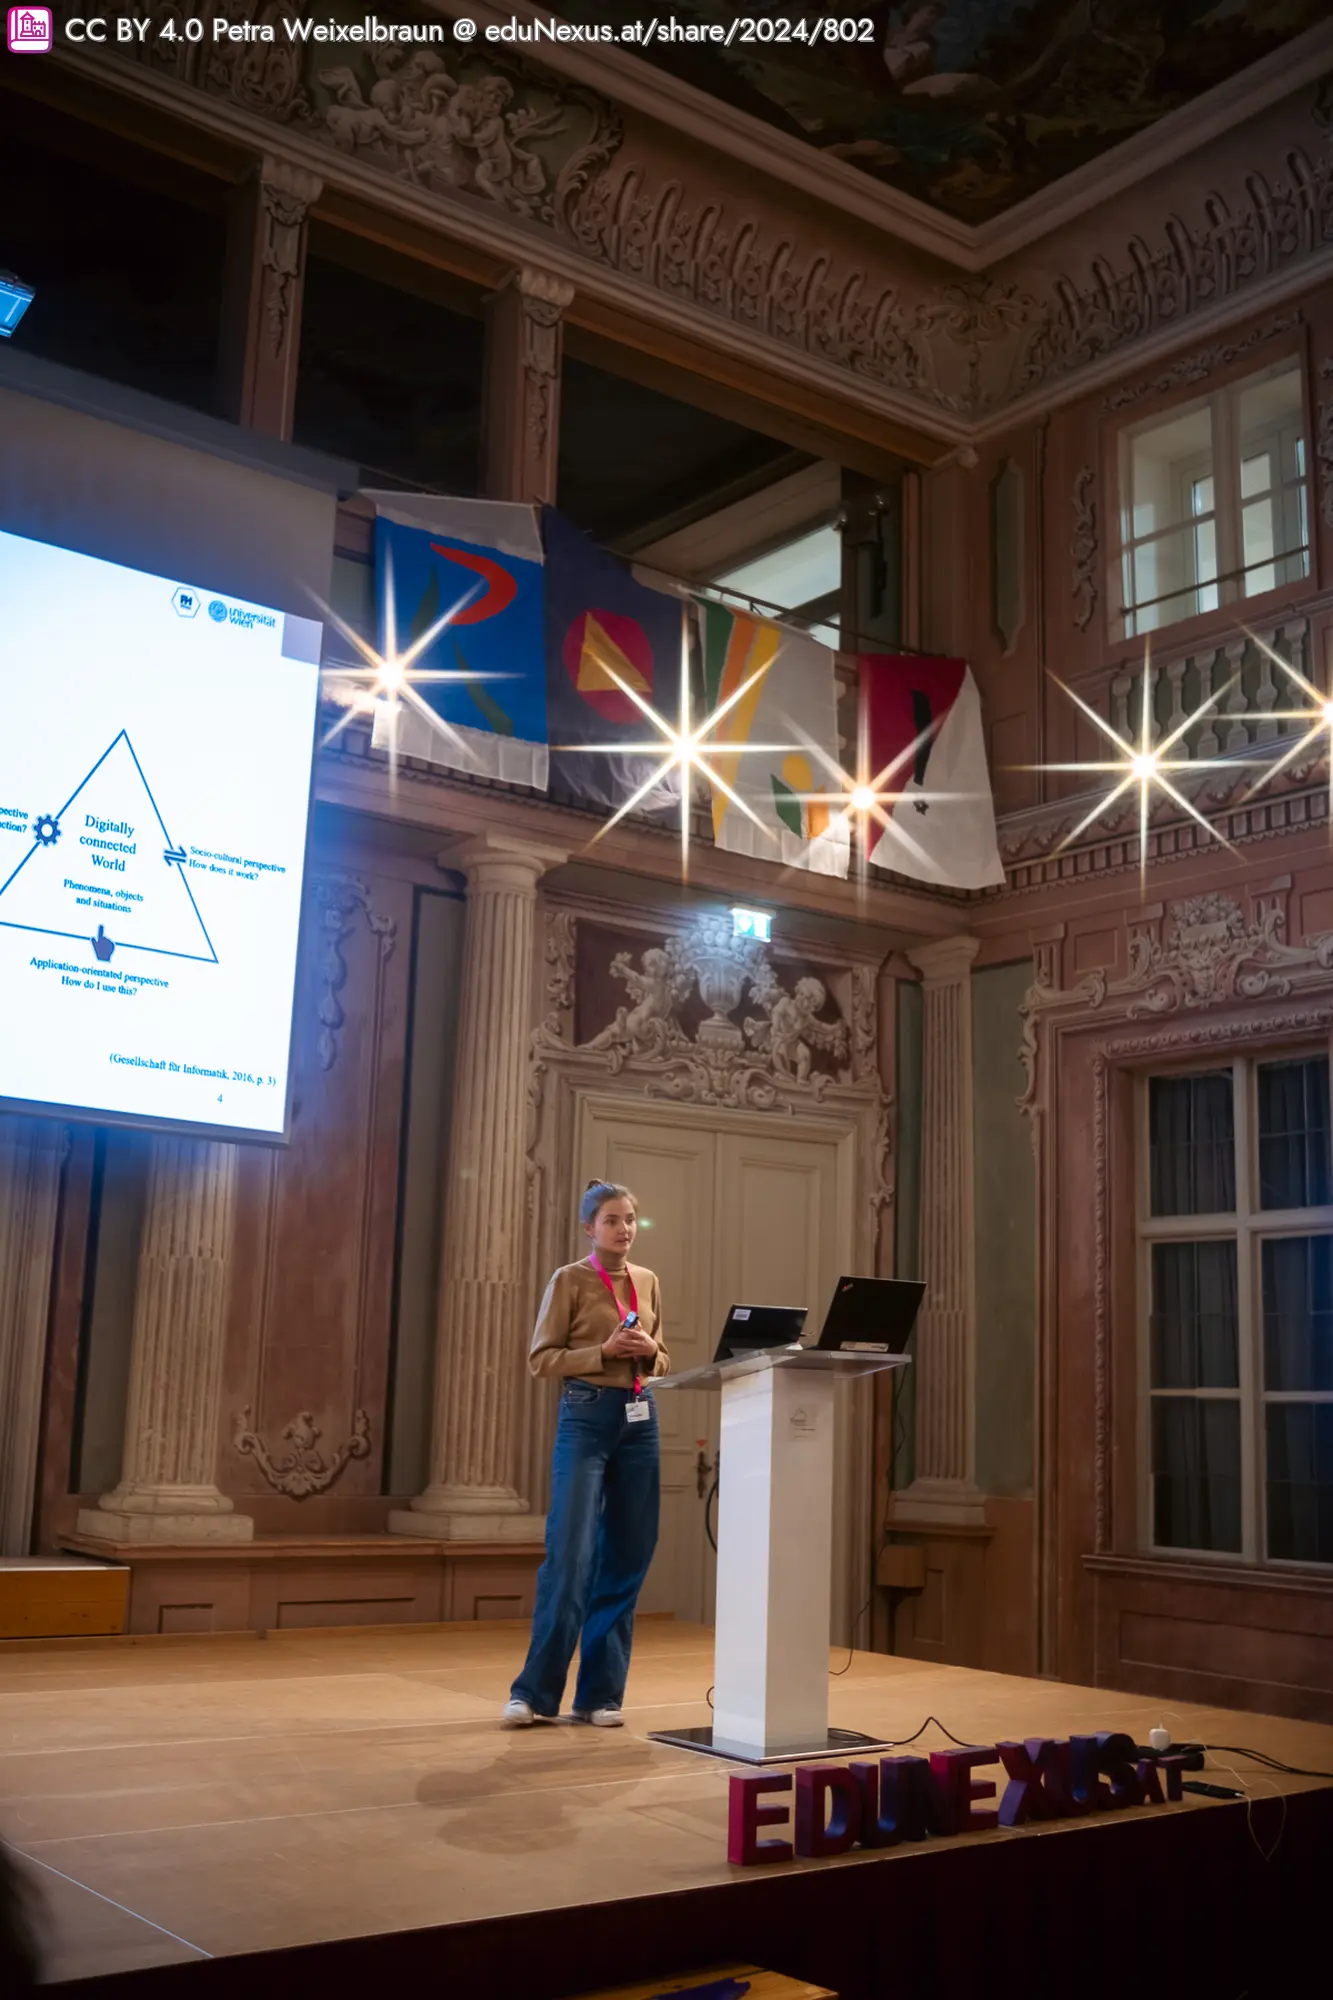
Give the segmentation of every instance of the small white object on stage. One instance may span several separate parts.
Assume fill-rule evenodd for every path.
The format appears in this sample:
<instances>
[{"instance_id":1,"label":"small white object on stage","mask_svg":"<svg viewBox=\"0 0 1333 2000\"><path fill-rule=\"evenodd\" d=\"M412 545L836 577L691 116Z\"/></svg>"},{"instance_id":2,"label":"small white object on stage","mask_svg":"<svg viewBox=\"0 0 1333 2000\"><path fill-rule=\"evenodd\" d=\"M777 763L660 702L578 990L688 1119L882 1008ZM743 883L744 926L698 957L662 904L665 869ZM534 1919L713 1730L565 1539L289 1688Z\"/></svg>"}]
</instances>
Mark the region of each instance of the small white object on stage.
<instances>
[{"instance_id":1,"label":"small white object on stage","mask_svg":"<svg viewBox=\"0 0 1333 2000\"><path fill-rule=\"evenodd\" d=\"M880 1746L880 1739L828 1727L835 1383L906 1366L905 1355L776 1347L658 1380L653 1390L716 1390L722 1397L713 1723L711 1728L656 1732L653 1739L750 1763L777 1762Z\"/></svg>"}]
</instances>

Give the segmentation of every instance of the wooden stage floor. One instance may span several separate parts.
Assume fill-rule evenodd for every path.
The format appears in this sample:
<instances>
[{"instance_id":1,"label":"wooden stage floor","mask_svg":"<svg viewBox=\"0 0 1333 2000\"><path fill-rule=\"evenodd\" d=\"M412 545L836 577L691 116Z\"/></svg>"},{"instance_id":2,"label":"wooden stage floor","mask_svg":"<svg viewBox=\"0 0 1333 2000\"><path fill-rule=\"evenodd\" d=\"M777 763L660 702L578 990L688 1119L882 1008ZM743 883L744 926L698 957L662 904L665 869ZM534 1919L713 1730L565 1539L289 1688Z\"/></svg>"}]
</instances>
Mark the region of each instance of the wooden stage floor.
<instances>
[{"instance_id":1,"label":"wooden stage floor","mask_svg":"<svg viewBox=\"0 0 1333 2000\"><path fill-rule=\"evenodd\" d=\"M497 1714L523 1650L525 1629L509 1624L161 1640L18 1643L0 1649L0 1833L26 1857L46 1899L51 1929L48 1977L63 1982L245 1954L715 1888L871 1867L895 1871L924 1847L742 1871L728 1868L725 1846L728 1765L647 1741L647 1731L706 1722L712 1634L663 1619L641 1620L624 1730L605 1732L564 1724L522 1732L502 1732ZM833 1723L904 1740L932 1713L964 1741L1120 1729L1138 1739L1164 1719L1176 1738L1253 1745L1290 1763L1333 1772L1333 1727L1159 1703L1147 1698L862 1654L830 1685ZM1243 1841L1245 1808L1191 1800L1060 1827L925 1843L930 1850L995 1849L1057 1837L1064 1848L1104 1838L1113 1824L1229 1814ZM1290 1824L1309 1826L1294 1795L1320 1788L1233 1765L1254 1800L1287 1793ZM212 1978L111 1982L148 1993L222 1990ZM570 1991L548 1963L523 1984L534 1995ZM1266 1845L1276 1823L1268 1806L1253 1815ZM946 1747L931 1728L912 1749ZM646 1973L691 1969L689 1957Z\"/></svg>"}]
</instances>

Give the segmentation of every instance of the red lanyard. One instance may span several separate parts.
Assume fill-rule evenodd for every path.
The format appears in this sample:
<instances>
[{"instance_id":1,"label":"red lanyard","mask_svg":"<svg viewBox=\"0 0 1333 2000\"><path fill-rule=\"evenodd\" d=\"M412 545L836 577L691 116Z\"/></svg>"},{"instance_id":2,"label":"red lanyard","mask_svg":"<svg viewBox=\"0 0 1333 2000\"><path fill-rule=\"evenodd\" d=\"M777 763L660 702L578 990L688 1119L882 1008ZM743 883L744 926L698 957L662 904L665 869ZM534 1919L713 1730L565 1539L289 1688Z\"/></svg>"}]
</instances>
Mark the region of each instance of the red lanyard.
<instances>
[{"instance_id":1,"label":"red lanyard","mask_svg":"<svg viewBox=\"0 0 1333 2000\"><path fill-rule=\"evenodd\" d=\"M629 1308L623 1306L610 1276L602 1265L594 1251L589 1254L589 1262L610 1293L622 1327L631 1313L638 1318L638 1302L637 1291L627 1264L624 1274L629 1290ZM642 1382L638 1359L636 1358L635 1367L634 1392L636 1396L641 1392Z\"/></svg>"}]
</instances>

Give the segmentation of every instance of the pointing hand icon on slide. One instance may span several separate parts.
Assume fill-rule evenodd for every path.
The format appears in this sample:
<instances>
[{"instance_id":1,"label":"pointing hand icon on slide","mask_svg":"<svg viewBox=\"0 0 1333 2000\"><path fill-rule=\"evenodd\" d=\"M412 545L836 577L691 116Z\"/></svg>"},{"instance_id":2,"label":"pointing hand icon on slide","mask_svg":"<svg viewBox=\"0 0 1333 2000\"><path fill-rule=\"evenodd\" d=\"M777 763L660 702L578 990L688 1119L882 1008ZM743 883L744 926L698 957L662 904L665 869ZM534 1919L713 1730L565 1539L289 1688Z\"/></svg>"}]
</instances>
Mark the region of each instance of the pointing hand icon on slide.
<instances>
[{"instance_id":1,"label":"pointing hand icon on slide","mask_svg":"<svg viewBox=\"0 0 1333 2000\"><path fill-rule=\"evenodd\" d=\"M115 948L113 940L106 936L103 925L99 923L98 931L95 937L91 940L97 959L102 962L110 961Z\"/></svg>"}]
</instances>

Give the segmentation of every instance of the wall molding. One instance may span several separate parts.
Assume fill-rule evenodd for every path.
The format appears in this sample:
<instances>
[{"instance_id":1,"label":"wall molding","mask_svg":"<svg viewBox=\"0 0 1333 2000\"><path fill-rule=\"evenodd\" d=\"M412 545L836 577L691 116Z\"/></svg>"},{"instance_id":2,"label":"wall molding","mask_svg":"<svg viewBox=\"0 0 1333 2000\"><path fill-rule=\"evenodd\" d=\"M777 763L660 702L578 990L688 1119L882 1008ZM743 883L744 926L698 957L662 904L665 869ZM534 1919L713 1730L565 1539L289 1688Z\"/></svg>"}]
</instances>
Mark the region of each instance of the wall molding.
<instances>
[{"instance_id":1,"label":"wall molding","mask_svg":"<svg viewBox=\"0 0 1333 2000\"><path fill-rule=\"evenodd\" d=\"M279 132L290 165L518 265L536 262L584 292L753 362L756 346L776 373L808 381L948 445L983 437L1080 393L1101 374L1123 372L1125 351L1170 346L1315 282L1333 263L1333 134L1315 96L1306 105L1319 139L1253 171L1229 194L1217 187L1168 220L1157 248L1133 236L1118 256L1098 253L1088 271L978 272L932 285L919 267L867 266L807 245L735 199L654 176L625 154L622 126L611 100L506 54L416 51L417 72L386 68L374 85L314 52L284 45L177 47L172 74L146 45L122 56L60 52L58 63L273 157ZM524 139L568 135L571 147L558 169L545 165ZM292 11L288 0L268 0L273 18Z\"/></svg>"},{"instance_id":2,"label":"wall molding","mask_svg":"<svg viewBox=\"0 0 1333 2000\"><path fill-rule=\"evenodd\" d=\"M246 1406L237 1419L234 1449L253 1458L269 1487L285 1497L300 1500L329 1491L351 1460L369 1457L372 1448L370 1418L365 1409L354 1412L353 1431L326 1460L318 1445L322 1433L309 1411L301 1411L280 1433L290 1450L273 1455L261 1435L250 1427L251 1407Z\"/></svg>"},{"instance_id":3,"label":"wall molding","mask_svg":"<svg viewBox=\"0 0 1333 2000\"><path fill-rule=\"evenodd\" d=\"M320 988L317 1011L320 1028L316 1051L321 1070L331 1071L338 1057L338 1033L346 1018L339 996L349 974L343 950L359 914L378 945L381 969L395 948L397 927L395 919L374 910L369 886L361 877L334 874L317 878L313 885L313 898L321 939L319 968Z\"/></svg>"}]
</instances>

